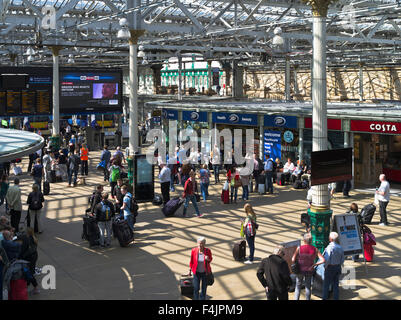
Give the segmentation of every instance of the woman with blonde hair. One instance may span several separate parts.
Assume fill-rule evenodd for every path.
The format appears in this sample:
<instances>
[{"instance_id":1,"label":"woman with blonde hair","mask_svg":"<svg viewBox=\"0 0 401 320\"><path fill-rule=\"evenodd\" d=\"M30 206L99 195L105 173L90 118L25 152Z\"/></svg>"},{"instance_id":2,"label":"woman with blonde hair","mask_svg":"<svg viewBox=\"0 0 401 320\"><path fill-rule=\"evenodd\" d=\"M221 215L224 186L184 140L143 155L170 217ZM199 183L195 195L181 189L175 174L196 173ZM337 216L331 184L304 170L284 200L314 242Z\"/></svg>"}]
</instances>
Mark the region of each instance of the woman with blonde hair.
<instances>
[{"instance_id":1,"label":"woman with blonde hair","mask_svg":"<svg viewBox=\"0 0 401 320\"><path fill-rule=\"evenodd\" d=\"M258 225L256 221L256 215L250 203L246 203L244 207L245 212L246 216L245 220L241 219L242 223L241 232L242 230L241 234L246 237L246 240L248 244L250 253L249 258L248 260L243 263L248 264L252 264L254 259L255 243L256 230L258 229Z\"/></svg>"}]
</instances>

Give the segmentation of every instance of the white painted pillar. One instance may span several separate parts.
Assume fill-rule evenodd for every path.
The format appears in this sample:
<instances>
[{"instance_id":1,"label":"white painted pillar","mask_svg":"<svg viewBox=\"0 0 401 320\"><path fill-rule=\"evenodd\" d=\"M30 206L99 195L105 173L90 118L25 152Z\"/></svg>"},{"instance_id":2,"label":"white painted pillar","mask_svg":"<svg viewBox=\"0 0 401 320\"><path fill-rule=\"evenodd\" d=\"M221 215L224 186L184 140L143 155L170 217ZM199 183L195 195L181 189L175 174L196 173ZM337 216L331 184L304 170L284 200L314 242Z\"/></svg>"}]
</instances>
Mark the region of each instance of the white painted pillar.
<instances>
[{"instance_id":1,"label":"white painted pillar","mask_svg":"<svg viewBox=\"0 0 401 320\"><path fill-rule=\"evenodd\" d=\"M288 57L286 57L285 68L285 99L286 101L290 101L291 99L291 74L290 61Z\"/></svg>"},{"instance_id":2,"label":"white painted pillar","mask_svg":"<svg viewBox=\"0 0 401 320\"><path fill-rule=\"evenodd\" d=\"M129 104L129 147L130 155L132 155L139 151L138 148L138 101L137 103L138 95L138 90L137 67L138 69L137 60L137 54L138 48L137 41L135 41L131 38L129 41Z\"/></svg>"},{"instance_id":3,"label":"white painted pillar","mask_svg":"<svg viewBox=\"0 0 401 320\"><path fill-rule=\"evenodd\" d=\"M298 147L299 153L299 159L300 161L304 160L304 142L303 144L304 138L304 119L305 118L301 117L298 119L299 137L299 143Z\"/></svg>"},{"instance_id":4,"label":"white painted pillar","mask_svg":"<svg viewBox=\"0 0 401 320\"><path fill-rule=\"evenodd\" d=\"M259 125L259 157L263 162L264 152L264 117L263 115L259 115L258 117Z\"/></svg>"},{"instance_id":5,"label":"white painted pillar","mask_svg":"<svg viewBox=\"0 0 401 320\"><path fill-rule=\"evenodd\" d=\"M178 100L182 100L182 58L180 54L178 56Z\"/></svg>"},{"instance_id":6,"label":"white painted pillar","mask_svg":"<svg viewBox=\"0 0 401 320\"><path fill-rule=\"evenodd\" d=\"M327 93L326 66L326 18L321 16L313 16L313 76L312 99L313 109L312 118L313 126L312 151L322 151L327 150L327 104L326 97ZM329 197L327 184L312 187L313 189L312 204L316 207L322 207L329 208Z\"/></svg>"},{"instance_id":7,"label":"white painted pillar","mask_svg":"<svg viewBox=\"0 0 401 320\"><path fill-rule=\"evenodd\" d=\"M364 100L364 96L363 83L363 66L364 65L360 64L359 69L359 100L362 101Z\"/></svg>"}]
</instances>

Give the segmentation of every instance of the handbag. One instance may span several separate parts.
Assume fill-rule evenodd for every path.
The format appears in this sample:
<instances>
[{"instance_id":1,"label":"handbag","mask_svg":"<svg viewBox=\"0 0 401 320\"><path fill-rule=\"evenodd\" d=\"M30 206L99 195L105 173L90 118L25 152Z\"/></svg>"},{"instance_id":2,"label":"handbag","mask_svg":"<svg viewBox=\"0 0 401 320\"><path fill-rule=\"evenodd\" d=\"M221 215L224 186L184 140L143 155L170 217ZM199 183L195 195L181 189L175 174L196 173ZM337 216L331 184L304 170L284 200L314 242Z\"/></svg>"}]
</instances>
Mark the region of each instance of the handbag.
<instances>
[{"instance_id":1,"label":"handbag","mask_svg":"<svg viewBox=\"0 0 401 320\"><path fill-rule=\"evenodd\" d=\"M244 238L245 236L244 229L244 225L245 224L241 223L241 227L240 234L241 238Z\"/></svg>"},{"instance_id":2,"label":"handbag","mask_svg":"<svg viewBox=\"0 0 401 320\"><path fill-rule=\"evenodd\" d=\"M291 264L291 269L292 273L297 274L301 273L300 272L300 267L297 259L295 262L296 263Z\"/></svg>"},{"instance_id":3,"label":"handbag","mask_svg":"<svg viewBox=\"0 0 401 320\"><path fill-rule=\"evenodd\" d=\"M214 283L214 276L212 272L211 272L207 274L206 275L206 280L207 286L212 286Z\"/></svg>"},{"instance_id":4,"label":"handbag","mask_svg":"<svg viewBox=\"0 0 401 320\"><path fill-rule=\"evenodd\" d=\"M106 167L106 161L104 160L102 160L97 166L96 168L99 170L107 168Z\"/></svg>"},{"instance_id":5,"label":"handbag","mask_svg":"<svg viewBox=\"0 0 401 320\"><path fill-rule=\"evenodd\" d=\"M228 181L225 181L223 188L223 191L225 191L229 190L229 185Z\"/></svg>"}]
</instances>

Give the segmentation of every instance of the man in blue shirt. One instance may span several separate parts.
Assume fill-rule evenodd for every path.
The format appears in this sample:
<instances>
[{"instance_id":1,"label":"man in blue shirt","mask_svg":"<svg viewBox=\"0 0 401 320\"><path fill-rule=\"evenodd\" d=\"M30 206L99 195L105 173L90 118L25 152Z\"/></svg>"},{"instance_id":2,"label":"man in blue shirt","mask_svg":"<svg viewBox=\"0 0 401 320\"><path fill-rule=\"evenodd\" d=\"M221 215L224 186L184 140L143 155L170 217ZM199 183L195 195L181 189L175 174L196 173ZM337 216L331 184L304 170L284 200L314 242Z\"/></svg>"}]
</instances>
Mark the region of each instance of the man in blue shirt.
<instances>
[{"instance_id":1,"label":"man in blue shirt","mask_svg":"<svg viewBox=\"0 0 401 320\"><path fill-rule=\"evenodd\" d=\"M103 168L104 172L104 181L108 181L109 179L109 170L108 170L110 162L111 157L111 153L108 149L108 147L109 146L105 145L103 150L101 154L100 160L103 161L105 161L105 167Z\"/></svg>"},{"instance_id":2,"label":"man in blue shirt","mask_svg":"<svg viewBox=\"0 0 401 320\"><path fill-rule=\"evenodd\" d=\"M131 212L131 202L132 194L128 192L127 188L124 184L121 188L121 192L124 197L123 200L123 204L121 208L121 212L124 218L124 220L127 220L127 222L132 232L134 231L134 217Z\"/></svg>"},{"instance_id":3,"label":"man in blue shirt","mask_svg":"<svg viewBox=\"0 0 401 320\"><path fill-rule=\"evenodd\" d=\"M273 171L274 167L273 164L273 160L274 159L270 158L270 155L266 155L266 157L267 161L264 164L265 180L267 181L265 182L266 188L268 193L273 194L273 181L272 183Z\"/></svg>"},{"instance_id":4,"label":"man in blue shirt","mask_svg":"<svg viewBox=\"0 0 401 320\"><path fill-rule=\"evenodd\" d=\"M335 232L331 232L329 236L329 244L324 251L323 256L325 259L325 267L323 285L323 300L327 300L329 292L329 286L332 285L333 289L333 296L334 300L339 300L339 280L341 273L341 267L344 262L344 252L342 248L338 243L338 234Z\"/></svg>"}]
</instances>

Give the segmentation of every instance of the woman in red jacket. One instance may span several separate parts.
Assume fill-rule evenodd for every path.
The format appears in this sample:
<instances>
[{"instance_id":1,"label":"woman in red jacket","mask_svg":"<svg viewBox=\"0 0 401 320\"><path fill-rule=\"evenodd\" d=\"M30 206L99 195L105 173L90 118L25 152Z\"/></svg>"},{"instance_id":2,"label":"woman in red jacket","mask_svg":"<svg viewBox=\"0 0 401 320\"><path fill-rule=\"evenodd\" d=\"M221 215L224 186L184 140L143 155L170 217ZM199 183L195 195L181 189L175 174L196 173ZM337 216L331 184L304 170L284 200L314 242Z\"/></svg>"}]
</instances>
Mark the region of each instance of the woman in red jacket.
<instances>
[{"instance_id":1,"label":"woman in red jacket","mask_svg":"<svg viewBox=\"0 0 401 320\"><path fill-rule=\"evenodd\" d=\"M190 266L190 274L192 271L193 275L194 295L194 300L205 300L206 296L206 291L207 287L206 276L207 274L211 273L211 269L210 264L212 260L212 255L211 250L205 247L206 239L203 237L199 237L197 241L198 246L192 249L191 255ZM201 295L199 296L200 283L202 279Z\"/></svg>"}]
</instances>

